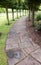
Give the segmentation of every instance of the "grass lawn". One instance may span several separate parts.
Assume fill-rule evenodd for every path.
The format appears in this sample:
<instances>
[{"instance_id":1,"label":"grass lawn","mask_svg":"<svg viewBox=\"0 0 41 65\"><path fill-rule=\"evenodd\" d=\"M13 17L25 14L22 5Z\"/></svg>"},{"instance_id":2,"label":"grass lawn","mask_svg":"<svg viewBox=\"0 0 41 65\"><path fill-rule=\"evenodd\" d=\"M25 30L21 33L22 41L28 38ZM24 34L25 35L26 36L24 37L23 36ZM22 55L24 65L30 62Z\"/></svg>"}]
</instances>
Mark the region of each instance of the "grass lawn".
<instances>
[{"instance_id":1,"label":"grass lawn","mask_svg":"<svg viewBox=\"0 0 41 65\"><path fill-rule=\"evenodd\" d=\"M7 32L8 33L11 26L12 25L8 26L5 25L5 24L2 26L0 26L0 30L2 33L2 37L0 37L0 65L7 65L7 61L4 49L5 45L5 41L7 36Z\"/></svg>"},{"instance_id":2,"label":"grass lawn","mask_svg":"<svg viewBox=\"0 0 41 65\"><path fill-rule=\"evenodd\" d=\"M4 25L7 23L6 16L1 14L0 17L0 31L2 34L2 36L0 38L0 65L7 65L7 60L6 55L4 50L5 46L5 42L7 37L7 35L13 23L15 23L15 21L10 21L11 24L8 26L9 25ZM9 16L10 16L10 15L9 14ZM10 19L11 19L11 18L10 17Z\"/></svg>"}]
</instances>

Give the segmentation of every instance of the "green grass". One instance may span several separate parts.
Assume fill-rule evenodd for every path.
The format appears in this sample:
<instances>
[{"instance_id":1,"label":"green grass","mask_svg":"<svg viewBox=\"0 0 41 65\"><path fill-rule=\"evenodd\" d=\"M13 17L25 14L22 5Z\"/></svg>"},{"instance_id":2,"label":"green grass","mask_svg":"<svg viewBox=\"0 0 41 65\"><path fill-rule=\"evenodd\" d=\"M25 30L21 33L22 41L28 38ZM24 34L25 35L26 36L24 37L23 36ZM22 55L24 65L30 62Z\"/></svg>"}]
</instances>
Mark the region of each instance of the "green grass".
<instances>
[{"instance_id":1,"label":"green grass","mask_svg":"<svg viewBox=\"0 0 41 65\"><path fill-rule=\"evenodd\" d=\"M9 25L10 26L3 24L5 25L0 26L0 31L2 34L2 36L0 38L0 65L7 65L7 60L6 56L5 51L4 51L6 38L9 31L12 25L13 24ZM14 23L13 21L12 23Z\"/></svg>"},{"instance_id":2,"label":"green grass","mask_svg":"<svg viewBox=\"0 0 41 65\"><path fill-rule=\"evenodd\" d=\"M0 38L0 65L7 65L7 58L4 50L5 46L5 42L6 42L7 35L11 27L15 22L16 21L10 21L11 24L9 26L4 24L8 23L6 22L8 21L4 18L6 17L0 17L0 31L2 34L2 36Z\"/></svg>"},{"instance_id":3,"label":"green grass","mask_svg":"<svg viewBox=\"0 0 41 65\"><path fill-rule=\"evenodd\" d=\"M7 60L6 56L5 51L4 51L6 38L9 31L12 25L12 24L8 26L8 24L6 27L5 23L3 26L0 26L0 32L2 32L2 36L0 38L0 65L7 65ZM14 23L13 21L12 23Z\"/></svg>"}]
</instances>

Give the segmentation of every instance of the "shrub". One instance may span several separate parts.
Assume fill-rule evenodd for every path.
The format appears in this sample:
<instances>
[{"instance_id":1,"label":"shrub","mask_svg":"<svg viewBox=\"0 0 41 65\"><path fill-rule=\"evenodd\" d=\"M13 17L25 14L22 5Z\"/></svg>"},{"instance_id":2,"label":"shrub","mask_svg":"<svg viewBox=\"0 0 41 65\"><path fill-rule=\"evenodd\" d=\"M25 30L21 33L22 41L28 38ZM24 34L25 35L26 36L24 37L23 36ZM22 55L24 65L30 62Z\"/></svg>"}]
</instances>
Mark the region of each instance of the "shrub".
<instances>
[{"instance_id":1,"label":"shrub","mask_svg":"<svg viewBox=\"0 0 41 65\"><path fill-rule=\"evenodd\" d=\"M35 30L37 31L41 31L41 24L39 24L35 26Z\"/></svg>"},{"instance_id":2,"label":"shrub","mask_svg":"<svg viewBox=\"0 0 41 65\"><path fill-rule=\"evenodd\" d=\"M36 17L36 21L37 21L41 20L41 14L38 14Z\"/></svg>"}]
</instances>

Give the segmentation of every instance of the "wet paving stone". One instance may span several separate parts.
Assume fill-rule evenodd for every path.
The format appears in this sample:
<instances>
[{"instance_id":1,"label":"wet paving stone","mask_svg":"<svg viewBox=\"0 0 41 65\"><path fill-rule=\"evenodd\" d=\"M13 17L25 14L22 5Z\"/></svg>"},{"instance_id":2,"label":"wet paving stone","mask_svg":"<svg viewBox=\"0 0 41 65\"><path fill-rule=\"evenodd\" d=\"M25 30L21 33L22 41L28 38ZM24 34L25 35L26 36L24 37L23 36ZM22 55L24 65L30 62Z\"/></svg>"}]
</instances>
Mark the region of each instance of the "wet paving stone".
<instances>
[{"instance_id":1,"label":"wet paving stone","mask_svg":"<svg viewBox=\"0 0 41 65\"><path fill-rule=\"evenodd\" d=\"M41 64L34 59L29 55L27 56L29 57L27 57L23 60L17 64L15 65L41 65Z\"/></svg>"}]
</instances>

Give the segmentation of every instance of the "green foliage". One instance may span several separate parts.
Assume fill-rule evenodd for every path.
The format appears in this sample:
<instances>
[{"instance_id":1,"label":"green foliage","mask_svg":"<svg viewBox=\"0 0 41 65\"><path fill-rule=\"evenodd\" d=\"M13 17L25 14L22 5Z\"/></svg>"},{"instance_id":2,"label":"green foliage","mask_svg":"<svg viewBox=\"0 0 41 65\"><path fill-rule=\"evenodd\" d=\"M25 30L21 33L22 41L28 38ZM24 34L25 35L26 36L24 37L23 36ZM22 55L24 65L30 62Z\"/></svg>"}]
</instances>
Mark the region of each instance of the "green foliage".
<instances>
[{"instance_id":1,"label":"green foliage","mask_svg":"<svg viewBox=\"0 0 41 65\"><path fill-rule=\"evenodd\" d=\"M0 8L0 13L4 13L5 12L5 8Z\"/></svg>"},{"instance_id":2,"label":"green foliage","mask_svg":"<svg viewBox=\"0 0 41 65\"><path fill-rule=\"evenodd\" d=\"M37 22L38 21L41 20L41 14L38 14L36 17Z\"/></svg>"},{"instance_id":3,"label":"green foliage","mask_svg":"<svg viewBox=\"0 0 41 65\"><path fill-rule=\"evenodd\" d=\"M9 8L18 9L26 9L30 8L31 10L35 9L34 10L38 9L39 5L41 4L41 0L7 0L3 1L5 0L0 0L0 6L7 8L5 7Z\"/></svg>"},{"instance_id":4,"label":"green foliage","mask_svg":"<svg viewBox=\"0 0 41 65\"><path fill-rule=\"evenodd\" d=\"M27 4L29 9L33 11L33 10L37 10L39 7L41 3L41 1L39 0L26 0Z\"/></svg>"},{"instance_id":5,"label":"green foliage","mask_svg":"<svg viewBox=\"0 0 41 65\"><path fill-rule=\"evenodd\" d=\"M41 24L37 24L39 25L36 25L35 29L38 31L41 31Z\"/></svg>"},{"instance_id":6,"label":"green foliage","mask_svg":"<svg viewBox=\"0 0 41 65\"><path fill-rule=\"evenodd\" d=\"M35 20L35 28L37 31L41 31L41 24L40 15L38 13L37 20L36 22ZM39 17L38 18L38 16L39 16Z\"/></svg>"}]
</instances>

